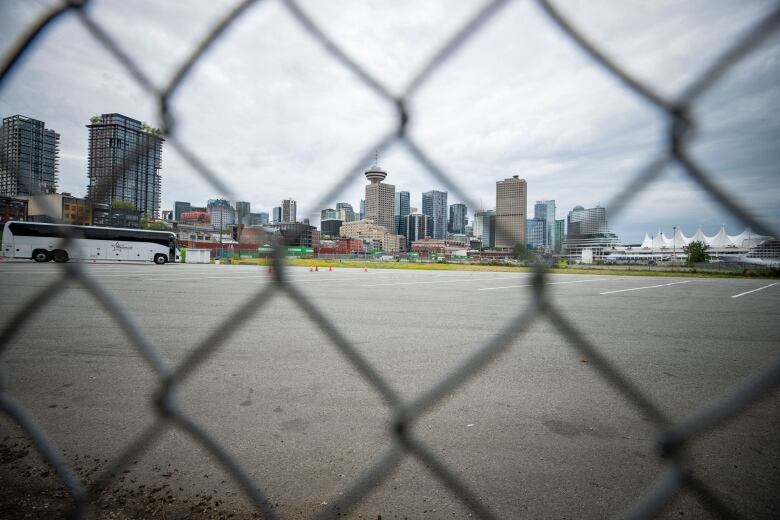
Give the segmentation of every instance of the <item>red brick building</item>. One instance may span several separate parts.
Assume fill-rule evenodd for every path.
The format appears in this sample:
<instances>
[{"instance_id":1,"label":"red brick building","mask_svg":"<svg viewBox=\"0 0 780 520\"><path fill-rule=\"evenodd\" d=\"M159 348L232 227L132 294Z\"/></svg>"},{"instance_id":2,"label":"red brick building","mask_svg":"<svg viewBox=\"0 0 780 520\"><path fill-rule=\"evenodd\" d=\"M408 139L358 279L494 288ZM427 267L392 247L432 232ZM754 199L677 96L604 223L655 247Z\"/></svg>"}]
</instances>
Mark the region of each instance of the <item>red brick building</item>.
<instances>
[{"instance_id":1,"label":"red brick building","mask_svg":"<svg viewBox=\"0 0 780 520\"><path fill-rule=\"evenodd\" d=\"M456 251L468 251L469 245L464 243L455 241L429 238L425 238L412 242L411 251L419 253L421 258L428 258L433 253L447 257L451 257Z\"/></svg>"}]
</instances>

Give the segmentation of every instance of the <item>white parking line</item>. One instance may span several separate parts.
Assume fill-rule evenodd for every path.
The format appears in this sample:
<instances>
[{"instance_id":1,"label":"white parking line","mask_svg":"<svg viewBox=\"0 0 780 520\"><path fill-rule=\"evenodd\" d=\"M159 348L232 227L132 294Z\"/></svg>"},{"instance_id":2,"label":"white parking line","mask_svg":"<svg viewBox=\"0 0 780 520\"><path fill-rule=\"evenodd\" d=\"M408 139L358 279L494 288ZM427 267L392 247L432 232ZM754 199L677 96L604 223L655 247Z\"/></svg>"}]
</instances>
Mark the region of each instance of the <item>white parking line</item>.
<instances>
[{"instance_id":1,"label":"white parking line","mask_svg":"<svg viewBox=\"0 0 780 520\"><path fill-rule=\"evenodd\" d=\"M213 276L185 277L147 278L143 281L169 281L173 282L193 280L219 279L228 280L240 280L254 278L266 278L270 280L274 278L273 274L266 273L266 274L229 275ZM369 276L376 278L388 277L390 275L383 275L377 274L371 275L365 274L350 276L349 278L324 276L319 276L315 274L300 274L298 275L285 275L284 280L291 282L313 282L364 279Z\"/></svg>"},{"instance_id":2,"label":"white parking line","mask_svg":"<svg viewBox=\"0 0 780 520\"><path fill-rule=\"evenodd\" d=\"M544 285L550 285L569 284L590 282L605 281L602 279L589 279L587 280L566 281L562 282L553 282L547 283ZM477 291L482 291L497 290L513 288L527 287L531 287L533 284L526 284L524 285L514 285L498 287L481 288Z\"/></svg>"},{"instance_id":3,"label":"white parking line","mask_svg":"<svg viewBox=\"0 0 780 520\"><path fill-rule=\"evenodd\" d=\"M500 278L474 278L450 280L423 281L401 282L389 283L373 284L361 285L361 287L395 286L404 285L430 284L447 283L471 282L478 281L504 280L508 277L502 277ZM532 276L529 275L525 277Z\"/></svg>"},{"instance_id":4,"label":"white parking line","mask_svg":"<svg viewBox=\"0 0 780 520\"><path fill-rule=\"evenodd\" d=\"M662 287L680 284L685 284L690 282L687 280L685 281L668 283L664 284L649 286L625 289L610 291L599 293L600 295L604 295L623 292L633 291L646 289L653 288Z\"/></svg>"},{"instance_id":5,"label":"white parking line","mask_svg":"<svg viewBox=\"0 0 780 520\"><path fill-rule=\"evenodd\" d=\"M731 298L738 298L744 295L745 295L759 291L773 286L780 284L780 282L777 282L752 290L741 293L731 296Z\"/></svg>"}]
</instances>

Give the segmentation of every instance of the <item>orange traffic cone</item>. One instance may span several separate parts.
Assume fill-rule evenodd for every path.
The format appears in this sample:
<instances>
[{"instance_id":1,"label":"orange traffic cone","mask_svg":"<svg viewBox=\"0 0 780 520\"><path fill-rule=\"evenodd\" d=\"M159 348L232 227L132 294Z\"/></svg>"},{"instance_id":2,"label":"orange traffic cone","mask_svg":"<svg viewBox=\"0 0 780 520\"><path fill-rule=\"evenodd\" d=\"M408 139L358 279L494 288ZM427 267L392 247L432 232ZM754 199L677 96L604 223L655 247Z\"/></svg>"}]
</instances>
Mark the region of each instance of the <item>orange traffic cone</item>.
<instances>
[{"instance_id":1,"label":"orange traffic cone","mask_svg":"<svg viewBox=\"0 0 780 520\"><path fill-rule=\"evenodd\" d=\"M331 265L328 269L329 272L332 272L333 270L332 266Z\"/></svg>"},{"instance_id":2,"label":"orange traffic cone","mask_svg":"<svg viewBox=\"0 0 780 520\"><path fill-rule=\"evenodd\" d=\"M318 266L314 266L316 267L314 268L315 272L318 272Z\"/></svg>"},{"instance_id":3,"label":"orange traffic cone","mask_svg":"<svg viewBox=\"0 0 780 520\"><path fill-rule=\"evenodd\" d=\"M364 267L364 272L368 272L367 269L367 267Z\"/></svg>"},{"instance_id":4,"label":"orange traffic cone","mask_svg":"<svg viewBox=\"0 0 780 520\"><path fill-rule=\"evenodd\" d=\"M273 269L270 265L268 268L268 273L272 273L273 271Z\"/></svg>"}]
</instances>

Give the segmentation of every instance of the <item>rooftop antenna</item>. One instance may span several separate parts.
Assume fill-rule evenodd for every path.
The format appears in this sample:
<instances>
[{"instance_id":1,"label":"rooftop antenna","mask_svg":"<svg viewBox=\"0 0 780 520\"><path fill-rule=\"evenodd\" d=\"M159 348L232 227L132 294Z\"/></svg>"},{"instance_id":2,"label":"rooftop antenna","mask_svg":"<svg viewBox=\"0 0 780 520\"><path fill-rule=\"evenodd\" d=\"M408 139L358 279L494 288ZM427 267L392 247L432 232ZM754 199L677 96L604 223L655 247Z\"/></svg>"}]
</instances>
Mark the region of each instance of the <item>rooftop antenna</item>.
<instances>
[{"instance_id":1,"label":"rooftop antenna","mask_svg":"<svg viewBox=\"0 0 780 520\"><path fill-rule=\"evenodd\" d=\"M374 165L377 166L378 166L378 150L379 149L375 150L375 161Z\"/></svg>"}]
</instances>

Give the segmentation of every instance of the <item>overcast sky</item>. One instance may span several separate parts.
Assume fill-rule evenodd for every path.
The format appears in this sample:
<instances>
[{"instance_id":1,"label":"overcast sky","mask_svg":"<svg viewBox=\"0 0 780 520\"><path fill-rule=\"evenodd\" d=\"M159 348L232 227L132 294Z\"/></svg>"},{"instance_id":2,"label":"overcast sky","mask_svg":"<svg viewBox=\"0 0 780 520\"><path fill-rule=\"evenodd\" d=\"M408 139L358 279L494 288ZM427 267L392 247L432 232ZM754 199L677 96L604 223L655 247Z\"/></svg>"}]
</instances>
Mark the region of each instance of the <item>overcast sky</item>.
<instances>
[{"instance_id":1,"label":"overcast sky","mask_svg":"<svg viewBox=\"0 0 780 520\"><path fill-rule=\"evenodd\" d=\"M488 209L495 207L495 181L517 174L528 181L529 214L536 199L556 199L559 219L575 206L605 205L663 145L666 122L654 109L599 68L557 30L534 3L522 0L508 5L440 69L412 99L411 135L472 199ZM396 122L394 109L323 51L277 0L260 1L206 54L173 99L178 135L255 211L268 211L291 195L307 213L320 210L311 206ZM87 119L94 114L116 112L158 125L155 100L143 91L72 15L64 18L34 47L0 91L0 116L21 114L42 120L61 135L60 189L78 195L86 194ZM559 2L561 10L629 71L667 96L680 92L716 57L771 9L773 2L727 1L588 2ZM780 89L779 36L773 36L731 71L723 81L696 104L697 132L694 154L725 188L775 229L780 228ZM308 2L301 5L355 60L397 94L429 57L481 6L481 2ZM236 0L171 2L152 0L101 0L92 2L90 13L161 87L192 48ZM700 224L711 235L724 223L733 235L744 228L680 172L673 168L645 190L609 225L626 242L640 242L645 233L678 226L691 235ZM221 195L186 164L171 146L163 146L162 209L172 208L175 199L200 204ZM379 164L389 172L386 182L411 192L412 206L420 208L421 191L444 188L399 145L381 155ZM0 52L4 53L26 25L50 5L51 1L5 0L0 3ZM358 174L348 188L332 202L347 201L357 208L366 180ZM450 203L460 201L450 192Z\"/></svg>"}]
</instances>

